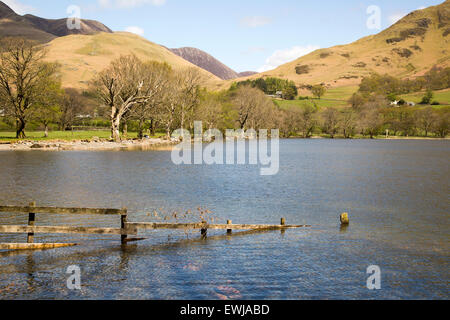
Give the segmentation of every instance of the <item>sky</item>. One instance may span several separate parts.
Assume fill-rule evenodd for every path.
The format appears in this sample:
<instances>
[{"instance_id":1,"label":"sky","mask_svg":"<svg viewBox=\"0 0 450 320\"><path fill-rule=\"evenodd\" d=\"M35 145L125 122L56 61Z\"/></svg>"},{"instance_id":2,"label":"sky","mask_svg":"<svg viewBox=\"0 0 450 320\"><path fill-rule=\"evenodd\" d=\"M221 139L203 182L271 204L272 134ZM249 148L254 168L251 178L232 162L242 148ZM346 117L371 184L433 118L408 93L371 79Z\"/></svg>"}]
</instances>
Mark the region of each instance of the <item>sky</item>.
<instances>
[{"instance_id":1,"label":"sky","mask_svg":"<svg viewBox=\"0 0 450 320\"><path fill-rule=\"evenodd\" d=\"M187 47L195 47L205 51L236 71L266 71L293 60L314 50L353 42L365 36L377 33L393 24L409 12L445 2L442 0L348 0L342 1L328 0L189 0L9 0L2 0L20 14L28 13L47 18L59 18L68 17L76 11L69 11L74 6L78 6L81 18L97 20L103 23L115 31L127 31L139 34L151 41L170 48Z\"/></svg>"}]
</instances>

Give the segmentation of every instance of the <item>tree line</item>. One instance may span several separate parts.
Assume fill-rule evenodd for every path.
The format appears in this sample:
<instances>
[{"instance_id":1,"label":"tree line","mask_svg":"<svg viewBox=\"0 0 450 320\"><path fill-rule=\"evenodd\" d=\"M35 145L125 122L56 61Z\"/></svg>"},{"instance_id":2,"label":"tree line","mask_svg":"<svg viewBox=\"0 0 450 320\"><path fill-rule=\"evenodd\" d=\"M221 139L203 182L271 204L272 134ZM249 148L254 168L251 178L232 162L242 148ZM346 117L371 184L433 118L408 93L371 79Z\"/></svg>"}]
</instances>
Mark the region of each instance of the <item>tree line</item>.
<instances>
[{"instance_id":1,"label":"tree line","mask_svg":"<svg viewBox=\"0 0 450 320\"><path fill-rule=\"evenodd\" d=\"M287 100L294 100L298 94L298 90L295 82L288 80L272 77L265 78L260 78L252 80L248 79L248 80L232 83L231 90L233 90L242 86L248 86L259 89L268 95L274 95L278 92L282 92L283 98Z\"/></svg>"},{"instance_id":2,"label":"tree line","mask_svg":"<svg viewBox=\"0 0 450 320\"><path fill-rule=\"evenodd\" d=\"M233 84L227 91L211 92L202 87L201 75L196 68L173 70L168 64L151 61L142 61L133 55L122 56L113 61L89 83L89 90L82 94L72 89L62 89L58 64L44 62L45 50L28 41L16 39L2 42L0 67L0 104L4 109L6 118L15 123L17 138L24 138L27 123L32 120L41 122L47 132L50 123L57 123L62 131L73 125L74 117L93 108L110 123L112 140L118 141L128 135L128 125L132 123L138 134L138 138L143 138L146 132L152 135L162 131L169 139L174 130L181 128L193 131L194 121L202 121L206 129L215 128L224 131L228 129L279 129L282 137L298 136L308 138L316 134L322 134L332 138L339 136L350 138L360 134L372 138L389 130L394 135L431 135L445 137L448 133L449 109L436 110L429 107L418 109L388 107L389 101L386 92L366 89L368 81L361 83L360 91L349 100L351 107L342 109L328 108L320 109L314 100L310 100L302 107L280 108L267 94L293 85L288 81L274 78L258 79L247 82ZM316 96L321 97L325 88L317 86Z\"/></svg>"}]
</instances>

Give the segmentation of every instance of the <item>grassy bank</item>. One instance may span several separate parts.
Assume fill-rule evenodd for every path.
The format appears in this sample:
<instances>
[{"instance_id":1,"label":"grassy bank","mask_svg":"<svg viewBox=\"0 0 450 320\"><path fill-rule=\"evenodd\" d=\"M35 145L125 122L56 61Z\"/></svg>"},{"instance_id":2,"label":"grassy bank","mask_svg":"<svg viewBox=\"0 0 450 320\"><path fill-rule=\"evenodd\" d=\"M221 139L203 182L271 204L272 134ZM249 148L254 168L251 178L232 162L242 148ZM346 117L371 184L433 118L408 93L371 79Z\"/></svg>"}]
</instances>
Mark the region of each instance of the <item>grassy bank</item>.
<instances>
[{"instance_id":1,"label":"grassy bank","mask_svg":"<svg viewBox=\"0 0 450 320\"><path fill-rule=\"evenodd\" d=\"M64 141L81 140L89 140L95 137L102 139L109 139L111 135L111 130L93 130L91 131L50 131L47 138L44 137L44 131L34 131L26 132L27 138L24 140L39 141L60 140ZM17 141L15 132L0 132L0 141L4 142L9 141L13 142ZM128 132L128 138L131 139L137 138L137 132ZM165 134L158 134L154 138L159 138Z\"/></svg>"}]
</instances>

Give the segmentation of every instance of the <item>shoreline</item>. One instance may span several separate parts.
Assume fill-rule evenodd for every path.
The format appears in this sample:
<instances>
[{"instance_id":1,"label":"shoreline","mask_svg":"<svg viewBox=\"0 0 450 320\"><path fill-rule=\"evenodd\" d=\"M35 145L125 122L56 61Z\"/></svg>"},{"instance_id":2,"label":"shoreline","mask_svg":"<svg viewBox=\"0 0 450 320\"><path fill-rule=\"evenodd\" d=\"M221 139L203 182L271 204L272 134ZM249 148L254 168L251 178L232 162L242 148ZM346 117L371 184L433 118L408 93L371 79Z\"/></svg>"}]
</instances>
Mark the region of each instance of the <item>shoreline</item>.
<instances>
[{"instance_id":1,"label":"shoreline","mask_svg":"<svg viewBox=\"0 0 450 320\"><path fill-rule=\"evenodd\" d=\"M180 141L171 141L158 138L153 139L137 140L124 140L120 142L112 142L106 139L90 140L74 140L70 141L60 140L54 140L36 141L26 140L14 142L5 141L0 143L0 152L5 151L87 151L110 151L141 150L170 151ZM346 139L339 137L333 139L326 137L318 136L314 136L310 138L295 137L283 138L287 140L292 140L296 139L303 140L358 140L403 141L414 140L437 141L448 141L450 138L415 137L400 137L398 136L386 138L378 137L373 139L360 137L355 137L350 139Z\"/></svg>"},{"instance_id":2,"label":"shoreline","mask_svg":"<svg viewBox=\"0 0 450 320\"><path fill-rule=\"evenodd\" d=\"M120 142L112 142L104 139L90 141L86 140L77 140L69 141L59 140L33 141L27 140L15 142L0 142L0 151L54 151L52 152L61 151L108 151L139 150L171 150L175 142L161 139L129 140L124 140Z\"/></svg>"}]
</instances>

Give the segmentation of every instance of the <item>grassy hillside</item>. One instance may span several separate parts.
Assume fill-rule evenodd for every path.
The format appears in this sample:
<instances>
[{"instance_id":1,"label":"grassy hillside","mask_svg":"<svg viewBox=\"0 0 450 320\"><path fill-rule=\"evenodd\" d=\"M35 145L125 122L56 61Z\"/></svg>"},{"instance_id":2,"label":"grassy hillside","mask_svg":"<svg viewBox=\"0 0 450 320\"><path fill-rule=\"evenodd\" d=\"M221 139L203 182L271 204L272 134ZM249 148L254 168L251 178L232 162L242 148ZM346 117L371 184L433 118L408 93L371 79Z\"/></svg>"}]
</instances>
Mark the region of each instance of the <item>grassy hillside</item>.
<instances>
[{"instance_id":1,"label":"grassy hillside","mask_svg":"<svg viewBox=\"0 0 450 320\"><path fill-rule=\"evenodd\" d=\"M86 89L89 81L99 72L108 66L111 61L117 58L121 55L125 55L133 53L138 57L144 61L149 60L153 60L161 62L166 62L177 70L193 67L198 68L202 75L202 80L205 85L210 83L219 82L218 78L208 72L201 69L174 54L165 48L134 34L123 32L115 33L101 33L93 35L72 35L58 38L45 45L48 52L46 60L60 63L62 67L62 79L64 87L71 87L81 89Z\"/></svg>"},{"instance_id":2,"label":"grassy hillside","mask_svg":"<svg viewBox=\"0 0 450 320\"><path fill-rule=\"evenodd\" d=\"M281 109L288 109L294 107L302 108L303 107L316 105L320 109L331 107L339 109L349 107L348 101L353 93L358 90L358 86L348 86L344 87L340 87L332 88L324 95L322 99L314 99L311 94L307 95L311 98L308 100L275 100L275 102ZM440 103L440 105L433 106L434 109L448 109L450 105L450 89L444 89L446 90L434 91L434 97L432 100ZM402 95L398 96L406 101L414 102L417 104L420 102L425 94L425 92L418 92L409 94ZM426 106L417 105L414 109L418 109L428 107Z\"/></svg>"},{"instance_id":3,"label":"grassy hillside","mask_svg":"<svg viewBox=\"0 0 450 320\"><path fill-rule=\"evenodd\" d=\"M432 100L432 101L436 101L440 103L442 105L450 105L450 89L446 89L446 90L435 91L433 92L434 96ZM402 95L400 97L407 101L411 101L417 103L419 103L422 99L425 94L425 92L416 92L418 93L414 93Z\"/></svg>"},{"instance_id":4,"label":"grassy hillside","mask_svg":"<svg viewBox=\"0 0 450 320\"><path fill-rule=\"evenodd\" d=\"M366 37L348 45L341 45L326 49L321 49L270 71L248 78L255 78L263 76L278 77L295 81L297 85L325 83L331 87L352 86L359 84L361 78L374 72L404 78L422 75L435 65L444 66L450 66L450 0L440 5L413 12L386 30L376 35ZM229 86L231 82L223 83L223 87Z\"/></svg>"}]
</instances>

